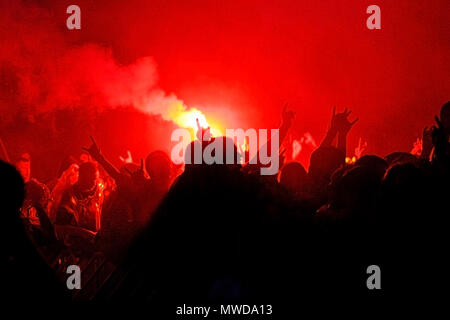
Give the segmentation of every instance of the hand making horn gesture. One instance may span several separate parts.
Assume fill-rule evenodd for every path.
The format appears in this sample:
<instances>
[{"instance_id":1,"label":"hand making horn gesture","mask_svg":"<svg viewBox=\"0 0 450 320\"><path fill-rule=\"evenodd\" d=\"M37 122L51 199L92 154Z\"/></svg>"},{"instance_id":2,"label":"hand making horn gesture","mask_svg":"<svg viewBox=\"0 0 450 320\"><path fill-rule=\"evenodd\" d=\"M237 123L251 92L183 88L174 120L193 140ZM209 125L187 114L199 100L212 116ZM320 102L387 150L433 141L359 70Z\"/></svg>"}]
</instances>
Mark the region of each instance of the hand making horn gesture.
<instances>
[{"instance_id":1,"label":"hand making horn gesture","mask_svg":"<svg viewBox=\"0 0 450 320\"><path fill-rule=\"evenodd\" d=\"M92 136L89 136L91 141L92 142L90 147L89 148L83 147L81 148L86 151L90 154L92 158L97 159L101 156L100 148L98 146L95 140Z\"/></svg>"},{"instance_id":2,"label":"hand making horn gesture","mask_svg":"<svg viewBox=\"0 0 450 320\"><path fill-rule=\"evenodd\" d=\"M349 122L348 118L352 111L350 110L346 107L344 111L339 113L336 113L336 107L333 107L333 112L331 122L331 130L333 130L340 133L347 134L355 123L360 119L358 118L357 118L353 121Z\"/></svg>"}]
</instances>

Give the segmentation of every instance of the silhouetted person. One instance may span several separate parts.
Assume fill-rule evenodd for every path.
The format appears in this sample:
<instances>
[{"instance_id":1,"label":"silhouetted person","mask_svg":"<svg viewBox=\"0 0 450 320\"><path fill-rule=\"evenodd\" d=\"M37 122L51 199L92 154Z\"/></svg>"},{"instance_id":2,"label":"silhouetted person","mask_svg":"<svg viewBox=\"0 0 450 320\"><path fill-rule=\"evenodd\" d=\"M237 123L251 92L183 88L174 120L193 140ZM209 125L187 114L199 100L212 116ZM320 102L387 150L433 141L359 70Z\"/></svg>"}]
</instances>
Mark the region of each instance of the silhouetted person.
<instances>
[{"instance_id":1,"label":"silhouetted person","mask_svg":"<svg viewBox=\"0 0 450 320\"><path fill-rule=\"evenodd\" d=\"M432 140L434 147L433 162L435 165L440 167L440 170L444 170L448 174L450 171L450 140L449 142L450 134L450 101L442 106L440 113L440 118L437 116L435 116L436 125L432 129Z\"/></svg>"},{"instance_id":2,"label":"silhouetted person","mask_svg":"<svg viewBox=\"0 0 450 320\"><path fill-rule=\"evenodd\" d=\"M380 180L383 178L388 166L387 162L383 159L375 155L364 155L355 162L355 166L357 166L364 167L372 171L379 176Z\"/></svg>"},{"instance_id":3,"label":"silhouetted person","mask_svg":"<svg viewBox=\"0 0 450 320\"><path fill-rule=\"evenodd\" d=\"M305 191L305 187L307 183L307 172L301 164L297 162L291 162L282 167L280 175L280 184L286 187L286 188L294 193L297 193Z\"/></svg>"},{"instance_id":4,"label":"silhouetted person","mask_svg":"<svg viewBox=\"0 0 450 320\"><path fill-rule=\"evenodd\" d=\"M98 179L98 171L94 163L90 162L85 162L80 165L79 170L78 180L75 184L64 191L56 216L56 224L61 225L69 225L86 229L95 232L100 229L100 219L103 200L103 187Z\"/></svg>"},{"instance_id":5,"label":"silhouetted person","mask_svg":"<svg viewBox=\"0 0 450 320\"><path fill-rule=\"evenodd\" d=\"M335 144L336 148L340 150L346 155L347 141L347 136L349 132L355 123L360 119L358 118L351 122L348 119L352 111L347 108L342 112L336 114L336 107L333 107L332 115L329 127L325 136L323 140L320 145L320 147L328 147L333 146L333 142L337 135L337 143Z\"/></svg>"},{"instance_id":6,"label":"silhouetted person","mask_svg":"<svg viewBox=\"0 0 450 320\"><path fill-rule=\"evenodd\" d=\"M326 192L326 188L334 171L345 164L345 154L340 150L336 148L332 147L320 147L312 153L310 160L310 165L308 173L310 184L311 182L311 191L319 194L323 194L323 192Z\"/></svg>"},{"instance_id":7,"label":"silhouetted person","mask_svg":"<svg viewBox=\"0 0 450 320\"><path fill-rule=\"evenodd\" d=\"M31 302L58 303L67 299L68 295L51 270L39 255L26 233L22 222L19 215L19 211L22 205L25 196L23 179L14 167L0 160L0 202L2 206L3 227L1 232L2 242L5 249L2 254L2 264L5 268L4 272L5 276L2 280L2 289L6 294L1 298L9 302Z\"/></svg>"},{"instance_id":8,"label":"silhouetted person","mask_svg":"<svg viewBox=\"0 0 450 320\"><path fill-rule=\"evenodd\" d=\"M419 163L419 159L414 155L410 153L406 152L394 152L389 154L384 158L388 165L390 166L400 163L398 164L405 163L410 163L417 166Z\"/></svg>"}]
</instances>

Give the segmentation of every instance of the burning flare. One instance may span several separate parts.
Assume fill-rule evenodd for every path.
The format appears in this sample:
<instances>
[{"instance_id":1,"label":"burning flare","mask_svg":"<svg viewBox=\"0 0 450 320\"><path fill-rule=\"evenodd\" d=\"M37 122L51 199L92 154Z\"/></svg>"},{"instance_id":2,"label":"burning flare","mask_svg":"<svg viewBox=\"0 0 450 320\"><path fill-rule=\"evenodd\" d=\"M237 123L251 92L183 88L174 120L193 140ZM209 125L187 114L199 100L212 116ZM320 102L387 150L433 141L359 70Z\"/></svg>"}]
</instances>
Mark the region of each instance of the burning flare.
<instances>
[{"instance_id":1,"label":"burning flare","mask_svg":"<svg viewBox=\"0 0 450 320\"><path fill-rule=\"evenodd\" d=\"M201 127L205 129L210 127L210 132L213 137L223 136L222 131L216 123L208 122L203 112L198 109L194 107L190 108L186 107L183 103L177 102L169 108L168 114L168 118L174 122L179 126L183 128L192 129L192 139L194 140L198 130L197 120Z\"/></svg>"}]
</instances>

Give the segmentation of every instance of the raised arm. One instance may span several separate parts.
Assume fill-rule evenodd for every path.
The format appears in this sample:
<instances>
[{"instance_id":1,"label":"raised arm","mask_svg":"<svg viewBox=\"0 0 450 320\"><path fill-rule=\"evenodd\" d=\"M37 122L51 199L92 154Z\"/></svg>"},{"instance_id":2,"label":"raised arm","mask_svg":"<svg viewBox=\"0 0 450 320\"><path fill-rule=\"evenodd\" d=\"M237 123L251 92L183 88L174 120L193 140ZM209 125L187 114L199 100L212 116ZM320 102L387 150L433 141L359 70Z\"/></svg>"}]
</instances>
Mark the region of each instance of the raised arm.
<instances>
[{"instance_id":1,"label":"raised arm","mask_svg":"<svg viewBox=\"0 0 450 320\"><path fill-rule=\"evenodd\" d=\"M433 149L433 141L432 137L433 127L431 127L425 126L423 130L422 139L422 151L420 157L421 160L424 160L429 161L431 153Z\"/></svg>"},{"instance_id":2,"label":"raised arm","mask_svg":"<svg viewBox=\"0 0 450 320\"><path fill-rule=\"evenodd\" d=\"M291 126L296 114L296 112L292 110L288 110L288 104L286 103L282 111L282 121L279 130L279 145L281 146Z\"/></svg>"},{"instance_id":3,"label":"raised arm","mask_svg":"<svg viewBox=\"0 0 450 320\"><path fill-rule=\"evenodd\" d=\"M287 108L288 104L286 103L282 111L282 117L281 124L279 128L279 133L278 137L279 143L278 142L279 149L282 144L291 126L296 114L296 112ZM260 168L261 166L259 159L260 150L264 147L264 148L268 148L268 146L271 146L271 135L270 135L267 142L262 146L260 148L256 156L257 160L256 159L256 164L249 164L254 161L250 161L243 169L244 172L248 172L256 170ZM280 153L280 151L278 152L280 157L284 159L284 154L285 150Z\"/></svg>"},{"instance_id":4,"label":"raised arm","mask_svg":"<svg viewBox=\"0 0 450 320\"><path fill-rule=\"evenodd\" d=\"M328 129L326 135L322 141L320 145L320 147L327 147L332 146L333 141L335 138L337 134L336 117L336 107L333 107L332 115L329 128Z\"/></svg>"},{"instance_id":5,"label":"raised arm","mask_svg":"<svg viewBox=\"0 0 450 320\"><path fill-rule=\"evenodd\" d=\"M96 160L115 181L120 180L121 174L104 156L103 156L96 142L92 136L90 136L91 141L92 143L90 147L88 148L83 147L82 149L88 152L94 160Z\"/></svg>"},{"instance_id":6,"label":"raised arm","mask_svg":"<svg viewBox=\"0 0 450 320\"><path fill-rule=\"evenodd\" d=\"M336 107L333 107L332 117L329 128L325 137L319 147L327 147L332 146L334 138L338 135L337 144L337 148L345 153L346 153L347 136L352 126L360 119L358 118L351 122L348 119L348 118L352 111L347 108L342 112L336 114Z\"/></svg>"},{"instance_id":7,"label":"raised arm","mask_svg":"<svg viewBox=\"0 0 450 320\"><path fill-rule=\"evenodd\" d=\"M353 126L359 119L360 118L356 118L354 121L350 122L348 119L349 115L351 114L351 110L349 110L345 108L344 112L339 114L336 116L338 129L338 139L337 148L342 151L343 151L346 156L346 154L347 136L350 130Z\"/></svg>"},{"instance_id":8,"label":"raised arm","mask_svg":"<svg viewBox=\"0 0 450 320\"><path fill-rule=\"evenodd\" d=\"M433 161L436 161L441 163L445 163L445 164L449 162L450 157L448 153L449 135L447 131L438 116L435 116L436 126L433 126L432 133L432 139L434 147Z\"/></svg>"}]
</instances>

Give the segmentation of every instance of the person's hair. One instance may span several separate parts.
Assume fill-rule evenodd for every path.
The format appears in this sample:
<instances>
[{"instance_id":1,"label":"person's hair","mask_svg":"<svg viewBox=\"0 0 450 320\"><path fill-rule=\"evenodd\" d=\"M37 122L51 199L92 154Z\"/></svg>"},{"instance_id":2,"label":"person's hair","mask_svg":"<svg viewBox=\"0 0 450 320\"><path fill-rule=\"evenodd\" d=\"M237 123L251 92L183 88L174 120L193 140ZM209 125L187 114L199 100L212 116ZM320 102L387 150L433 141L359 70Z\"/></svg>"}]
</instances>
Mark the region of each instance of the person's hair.
<instances>
[{"instance_id":1,"label":"person's hair","mask_svg":"<svg viewBox=\"0 0 450 320\"><path fill-rule=\"evenodd\" d=\"M79 176L95 176L95 175L97 172L97 167L95 163L91 162L85 162L79 165Z\"/></svg>"},{"instance_id":2,"label":"person's hair","mask_svg":"<svg viewBox=\"0 0 450 320\"><path fill-rule=\"evenodd\" d=\"M388 167L388 165L386 161L380 157L373 155L365 155L356 161L355 166L359 166L367 168L377 174L381 178L383 177Z\"/></svg>"},{"instance_id":3,"label":"person's hair","mask_svg":"<svg viewBox=\"0 0 450 320\"><path fill-rule=\"evenodd\" d=\"M296 189L306 182L307 175L306 171L302 165L298 162L291 162L285 165L284 165L280 173L280 184L288 188L292 188ZM299 191L298 189L293 191Z\"/></svg>"},{"instance_id":4,"label":"person's hair","mask_svg":"<svg viewBox=\"0 0 450 320\"><path fill-rule=\"evenodd\" d=\"M409 163L417 165L418 163L418 158L415 156L409 153L405 152L394 152L389 154L384 158L388 165L391 166L398 163Z\"/></svg>"},{"instance_id":5,"label":"person's hair","mask_svg":"<svg viewBox=\"0 0 450 320\"><path fill-rule=\"evenodd\" d=\"M153 152L152 152L146 157L145 162L145 168L150 178L156 179L154 178L156 177L169 179L171 172L171 161L168 155L164 151L158 150Z\"/></svg>"},{"instance_id":6,"label":"person's hair","mask_svg":"<svg viewBox=\"0 0 450 320\"><path fill-rule=\"evenodd\" d=\"M72 164L78 164L78 161L73 156L69 155L69 156L64 157L62 161L61 162L57 175L57 177L60 177L63 173L65 171L70 168Z\"/></svg>"}]
</instances>

